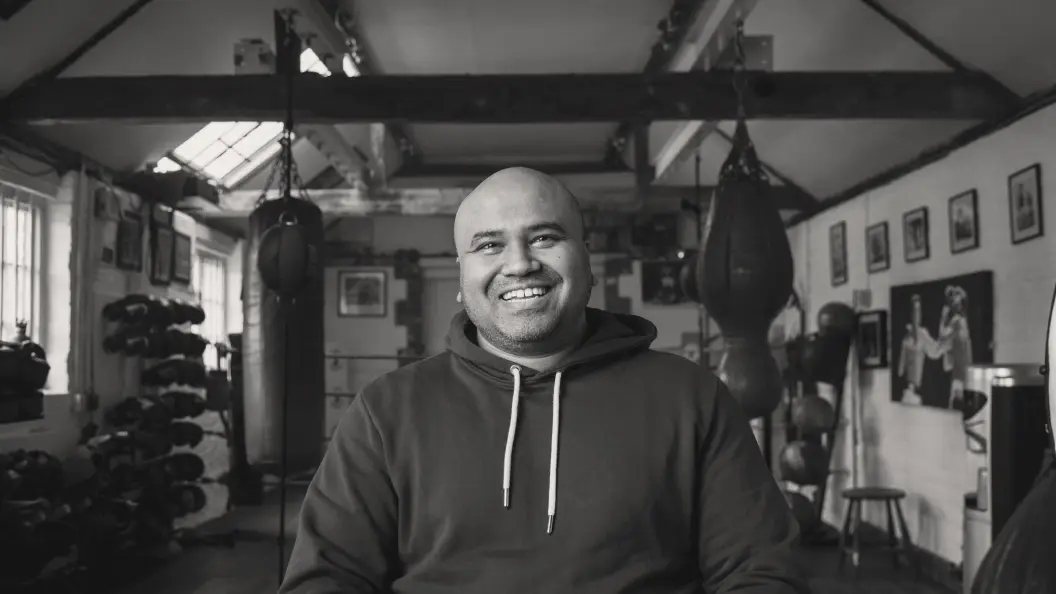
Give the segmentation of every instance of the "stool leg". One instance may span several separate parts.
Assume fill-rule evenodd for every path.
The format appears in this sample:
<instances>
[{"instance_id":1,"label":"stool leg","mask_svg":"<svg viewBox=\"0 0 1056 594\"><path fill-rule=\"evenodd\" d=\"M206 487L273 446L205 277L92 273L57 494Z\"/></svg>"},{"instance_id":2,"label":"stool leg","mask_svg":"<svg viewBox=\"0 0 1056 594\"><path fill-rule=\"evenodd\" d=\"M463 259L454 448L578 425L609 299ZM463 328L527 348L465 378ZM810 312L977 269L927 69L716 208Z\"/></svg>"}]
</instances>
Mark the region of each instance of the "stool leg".
<instances>
[{"instance_id":1,"label":"stool leg","mask_svg":"<svg viewBox=\"0 0 1056 594\"><path fill-rule=\"evenodd\" d=\"M855 512L853 524L852 543L852 549L851 553L852 563L854 567L854 576L858 577L860 569L861 548L860 537L860 528L862 520L862 501L856 501Z\"/></svg>"},{"instance_id":2,"label":"stool leg","mask_svg":"<svg viewBox=\"0 0 1056 594\"><path fill-rule=\"evenodd\" d=\"M914 571L919 578L921 574L921 568L912 550L912 542L906 521L903 512L900 501L895 501L894 503L897 514L899 526L902 534L901 545L901 549L907 563Z\"/></svg>"},{"instance_id":3,"label":"stool leg","mask_svg":"<svg viewBox=\"0 0 1056 594\"><path fill-rule=\"evenodd\" d=\"M885 500L887 516L888 538L888 544L891 549L892 564L894 569L898 569L899 565L899 547L895 524L895 513L893 508L895 504L892 500Z\"/></svg>"},{"instance_id":4,"label":"stool leg","mask_svg":"<svg viewBox=\"0 0 1056 594\"><path fill-rule=\"evenodd\" d=\"M848 542L851 533L850 530L854 508L857 503L857 500L850 500L845 511L845 519L842 526L839 539L838 571L842 571L845 562L848 549Z\"/></svg>"}]
</instances>

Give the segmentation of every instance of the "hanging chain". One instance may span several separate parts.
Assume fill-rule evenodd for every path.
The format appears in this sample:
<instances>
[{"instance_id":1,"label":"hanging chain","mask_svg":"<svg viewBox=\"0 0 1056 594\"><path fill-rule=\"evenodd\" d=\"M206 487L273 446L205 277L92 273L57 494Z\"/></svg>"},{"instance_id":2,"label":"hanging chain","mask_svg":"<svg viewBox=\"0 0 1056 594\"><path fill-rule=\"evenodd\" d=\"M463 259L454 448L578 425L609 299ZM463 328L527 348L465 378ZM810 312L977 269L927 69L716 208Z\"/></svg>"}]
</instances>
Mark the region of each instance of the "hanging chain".
<instances>
[{"instance_id":1,"label":"hanging chain","mask_svg":"<svg viewBox=\"0 0 1056 594\"><path fill-rule=\"evenodd\" d=\"M267 180L257 201L258 206L266 200L277 176L279 180L279 198L293 198L296 192L298 198L305 200L310 200L304 183L299 173L297 163L293 156L293 109L292 104L287 107L286 119L279 140L280 150L270 169ZM285 44L291 44L295 34L294 21L296 10L292 9L284 9L280 11L286 23L287 33L284 38ZM287 74L287 93L293 94L295 73L291 72ZM286 46L280 50L286 55L290 54L290 47Z\"/></svg>"},{"instance_id":2,"label":"hanging chain","mask_svg":"<svg viewBox=\"0 0 1056 594\"><path fill-rule=\"evenodd\" d=\"M739 19L736 23L736 32L734 38L734 49L733 85L737 103L736 129L732 140L733 148L720 173L720 179L728 179L732 178L757 180L769 183L769 178L759 159L747 129L746 90L746 54L744 46L744 22Z\"/></svg>"},{"instance_id":3,"label":"hanging chain","mask_svg":"<svg viewBox=\"0 0 1056 594\"><path fill-rule=\"evenodd\" d=\"M744 27L743 20L739 19L736 23L736 31L734 41L735 60L733 70L734 74L733 79L734 88L737 100L738 118L742 120L746 118L746 114L744 106L744 101L745 95L744 90L745 84L746 60L744 45L743 41L744 37Z\"/></svg>"}]
</instances>

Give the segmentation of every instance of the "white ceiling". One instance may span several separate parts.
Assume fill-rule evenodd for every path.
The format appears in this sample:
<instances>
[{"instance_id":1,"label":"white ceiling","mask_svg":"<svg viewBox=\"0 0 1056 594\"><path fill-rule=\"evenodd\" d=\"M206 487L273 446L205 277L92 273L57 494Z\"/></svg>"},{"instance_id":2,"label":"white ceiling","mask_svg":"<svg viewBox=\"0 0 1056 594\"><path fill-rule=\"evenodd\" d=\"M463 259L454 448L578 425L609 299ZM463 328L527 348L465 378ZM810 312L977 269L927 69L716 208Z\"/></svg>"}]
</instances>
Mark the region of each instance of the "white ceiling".
<instances>
[{"instance_id":1,"label":"white ceiling","mask_svg":"<svg viewBox=\"0 0 1056 594\"><path fill-rule=\"evenodd\" d=\"M410 0L363 1L355 3L359 25L379 70L389 74L635 72L643 68L670 2L631 0L450 0L435 3ZM156 0L70 68L66 75L233 74L233 47L240 38L273 39L272 9L285 0ZM902 17L948 52L975 67L984 70L1022 95L1056 84L1056 36L1049 31L1056 20L1056 3L1051 0L880 0L889 10ZM882 121L810 121L753 121L749 128L762 159L819 198L830 196L944 141L974 122ZM858 0L760 0L745 24L748 35L774 36L774 70L944 70L940 62ZM429 162L598 160L615 125L413 125L410 131ZM0 23L0 95L62 59L133 0L34 0L10 22ZM102 123L40 127L40 133L118 170L134 170L163 156L198 129L193 125L134 126ZM711 184L730 146L714 134L701 143L702 183ZM693 160L687 159L662 181L667 184L693 184ZM649 132L654 156L676 125L657 121ZM341 127L353 144L366 136L360 127Z\"/></svg>"}]
</instances>

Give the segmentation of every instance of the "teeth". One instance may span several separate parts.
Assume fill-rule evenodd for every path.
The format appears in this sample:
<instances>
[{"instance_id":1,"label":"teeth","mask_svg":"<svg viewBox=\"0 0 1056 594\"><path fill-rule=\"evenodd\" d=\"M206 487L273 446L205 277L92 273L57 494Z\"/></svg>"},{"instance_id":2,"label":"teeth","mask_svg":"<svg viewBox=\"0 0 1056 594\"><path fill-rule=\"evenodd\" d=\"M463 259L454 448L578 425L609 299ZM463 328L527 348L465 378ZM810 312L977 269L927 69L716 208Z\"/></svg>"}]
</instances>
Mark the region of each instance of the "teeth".
<instances>
[{"instance_id":1,"label":"teeth","mask_svg":"<svg viewBox=\"0 0 1056 594\"><path fill-rule=\"evenodd\" d=\"M501 298L505 300L524 299L545 295L550 289L538 287L532 287L534 288L521 289L510 291L502 295Z\"/></svg>"}]
</instances>

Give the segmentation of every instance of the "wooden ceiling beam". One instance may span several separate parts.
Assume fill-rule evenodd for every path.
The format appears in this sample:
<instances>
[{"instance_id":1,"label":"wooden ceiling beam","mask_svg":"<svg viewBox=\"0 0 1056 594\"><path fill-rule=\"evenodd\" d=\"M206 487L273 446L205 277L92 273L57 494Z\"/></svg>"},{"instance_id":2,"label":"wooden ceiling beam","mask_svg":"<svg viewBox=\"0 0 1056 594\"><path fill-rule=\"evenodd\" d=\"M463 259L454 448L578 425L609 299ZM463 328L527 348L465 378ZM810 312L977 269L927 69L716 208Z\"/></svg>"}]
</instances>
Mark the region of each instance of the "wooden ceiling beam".
<instances>
[{"instance_id":1,"label":"wooden ceiling beam","mask_svg":"<svg viewBox=\"0 0 1056 594\"><path fill-rule=\"evenodd\" d=\"M472 191L473 187L440 188L372 189L360 187L323 190L307 189L304 194L326 214L332 216L363 216L386 215L431 216L453 215L464 198ZM583 208L619 212L636 212L644 209L653 210L661 209L678 210L683 200L695 200L696 190L691 186L652 186L648 196L643 196L635 187L578 189L576 195ZM198 200L190 200L177 207L203 219L228 219L246 217L256 208L261 192L253 190L241 190L221 194L218 207L211 207ZM784 186L773 186L770 195L779 209L797 211L807 207L800 192ZM702 186L700 195L708 199L716 188ZM268 199L279 197L278 190L268 192Z\"/></svg>"},{"instance_id":2,"label":"wooden ceiling beam","mask_svg":"<svg viewBox=\"0 0 1056 594\"><path fill-rule=\"evenodd\" d=\"M483 179L496 172L509 167L526 167L552 175L596 174L609 173L626 173L630 171L626 166L612 164L602 161L588 161L582 162L520 163L437 163L423 162L406 165L399 170L394 177L399 178L415 178L428 177L432 178L455 177L463 178L468 177Z\"/></svg>"},{"instance_id":3,"label":"wooden ceiling beam","mask_svg":"<svg viewBox=\"0 0 1056 594\"><path fill-rule=\"evenodd\" d=\"M347 53L361 76L374 76L383 75L365 41L354 13L354 7L350 5L350 0L305 0L308 5L307 11L314 13L316 9L321 10L332 27L342 37ZM385 127L394 140L403 160L408 163L421 159L421 150L405 126L398 122L391 122ZM339 71L343 71L343 65L339 65Z\"/></svg>"},{"instance_id":4,"label":"wooden ceiling beam","mask_svg":"<svg viewBox=\"0 0 1056 594\"><path fill-rule=\"evenodd\" d=\"M590 122L676 120L727 120L736 118L739 109L731 71L669 73L650 77L621 74L386 76L346 78L302 74L296 78L296 120L299 124L375 122L487 123ZM283 121L285 114L285 79L271 75L171 76L62 78L39 86L0 108L0 119L39 124L62 122L118 121L126 123L167 123L223 121ZM975 76L953 72L748 72L746 107L749 119L903 119L968 120L989 119L1007 111L1007 104L980 87Z\"/></svg>"}]
</instances>

